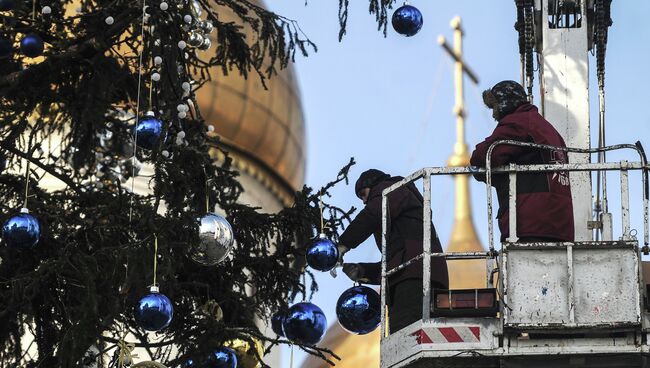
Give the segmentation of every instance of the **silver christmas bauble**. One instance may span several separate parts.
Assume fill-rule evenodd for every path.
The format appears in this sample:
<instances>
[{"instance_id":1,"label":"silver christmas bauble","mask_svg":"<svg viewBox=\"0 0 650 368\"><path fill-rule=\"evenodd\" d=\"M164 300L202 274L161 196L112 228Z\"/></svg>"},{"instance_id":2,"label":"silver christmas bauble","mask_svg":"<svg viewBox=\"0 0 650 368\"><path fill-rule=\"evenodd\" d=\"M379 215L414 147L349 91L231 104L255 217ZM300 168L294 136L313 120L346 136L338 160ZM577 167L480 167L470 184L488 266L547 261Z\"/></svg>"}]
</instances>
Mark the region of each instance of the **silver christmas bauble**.
<instances>
[{"instance_id":1,"label":"silver christmas bauble","mask_svg":"<svg viewBox=\"0 0 650 368\"><path fill-rule=\"evenodd\" d=\"M199 243L191 247L189 253L191 259L201 265L208 266L212 266L224 260L234 246L234 236L232 228L228 221L223 217L213 213L208 213L199 219Z\"/></svg>"},{"instance_id":2,"label":"silver christmas bauble","mask_svg":"<svg viewBox=\"0 0 650 368\"><path fill-rule=\"evenodd\" d=\"M203 51L210 49L211 45L211 40L207 37L206 36L203 40L203 42L199 48L201 50L205 50Z\"/></svg>"},{"instance_id":3,"label":"silver christmas bauble","mask_svg":"<svg viewBox=\"0 0 650 368\"><path fill-rule=\"evenodd\" d=\"M200 34L196 32L192 31L188 39L187 43L192 47L198 47L202 45L204 41L204 37Z\"/></svg>"},{"instance_id":4,"label":"silver christmas bauble","mask_svg":"<svg viewBox=\"0 0 650 368\"><path fill-rule=\"evenodd\" d=\"M194 0L189 4L191 5L190 7L191 11L196 18L200 17L202 14L202 7L200 3L198 1Z\"/></svg>"},{"instance_id":5,"label":"silver christmas bauble","mask_svg":"<svg viewBox=\"0 0 650 368\"><path fill-rule=\"evenodd\" d=\"M208 34L212 32L214 27L212 23L209 21L204 21L200 22L199 26L203 32L203 33Z\"/></svg>"}]
</instances>

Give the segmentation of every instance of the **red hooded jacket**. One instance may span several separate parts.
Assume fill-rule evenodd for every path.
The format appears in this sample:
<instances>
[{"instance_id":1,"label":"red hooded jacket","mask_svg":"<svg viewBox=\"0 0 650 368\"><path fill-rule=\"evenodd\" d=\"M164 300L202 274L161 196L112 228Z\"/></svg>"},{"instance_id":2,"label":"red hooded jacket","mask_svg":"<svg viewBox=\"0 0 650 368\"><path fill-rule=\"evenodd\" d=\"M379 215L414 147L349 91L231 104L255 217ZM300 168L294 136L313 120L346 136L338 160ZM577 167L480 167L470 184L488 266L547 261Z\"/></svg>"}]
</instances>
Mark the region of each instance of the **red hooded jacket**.
<instances>
[{"instance_id":1,"label":"red hooded jacket","mask_svg":"<svg viewBox=\"0 0 650 368\"><path fill-rule=\"evenodd\" d=\"M517 237L522 238L537 238L561 241L574 241L574 226L572 200L568 172L543 172L539 173L517 173ZM535 106L525 103L517 108L514 112L503 117L491 135L477 145L471 157L470 163L474 166L485 167L487 151L491 144L500 140L514 140L562 147L566 147L564 140L552 125L541 116ZM566 151L539 149L507 145L498 145L492 152L492 168L512 163L520 165L531 164L560 164L569 163ZM505 241L509 234L508 198L509 182L507 175L493 175L492 184L496 189L500 207L497 216L501 233L501 242ZM485 181L485 177L476 175L477 180Z\"/></svg>"}]
</instances>

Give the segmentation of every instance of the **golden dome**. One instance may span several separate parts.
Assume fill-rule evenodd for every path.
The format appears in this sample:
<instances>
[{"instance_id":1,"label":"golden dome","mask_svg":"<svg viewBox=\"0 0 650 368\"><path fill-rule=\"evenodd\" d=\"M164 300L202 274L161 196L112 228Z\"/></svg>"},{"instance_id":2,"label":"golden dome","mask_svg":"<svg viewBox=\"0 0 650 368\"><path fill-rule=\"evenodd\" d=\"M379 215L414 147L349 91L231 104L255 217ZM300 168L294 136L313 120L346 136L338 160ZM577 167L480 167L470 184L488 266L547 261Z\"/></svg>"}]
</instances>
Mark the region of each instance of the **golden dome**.
<instances>
[{"instance_id":1,"label":"golden dome","mask_svg":"<svg viewBox=\"0 0 650 368\"><path fill-rule=\"evenodd\" d=\"M335 323L328 330L323 341L317 345L329 349L342 359L339 361L335 360L336 368L380 367L380 329L379 327L372 332L366 335L357 335L351 334L343 329L339 323ZM329 364L321 359L310 355L301 366L301 368L332 368Z\"/></svg>"},{"instance_id":2,"label":"golden dome","mask_svg":"<svg viewBox=\"0 0 650 368\"><path fill-rule=\"evenodd\" d=\"M257 177L262 171L265 181L279 187L287 194L299 189L304 182L305 166L305 143L304 120L301 102L293 69L290 65L266 81L266 90L256 73L250 73L247 80L236 69L225 76L220 67L214 67L210 70L212 79L196 92L197 101L206 124L211 124L222 139L223 146L237 159L247 161L238 168L248 168L250 173ZM230 11L219 6L219 19L225 21L231 20L241 23ZM254 36L249 28L244 27L252 43Z\"/></svg>"}]
</instances>

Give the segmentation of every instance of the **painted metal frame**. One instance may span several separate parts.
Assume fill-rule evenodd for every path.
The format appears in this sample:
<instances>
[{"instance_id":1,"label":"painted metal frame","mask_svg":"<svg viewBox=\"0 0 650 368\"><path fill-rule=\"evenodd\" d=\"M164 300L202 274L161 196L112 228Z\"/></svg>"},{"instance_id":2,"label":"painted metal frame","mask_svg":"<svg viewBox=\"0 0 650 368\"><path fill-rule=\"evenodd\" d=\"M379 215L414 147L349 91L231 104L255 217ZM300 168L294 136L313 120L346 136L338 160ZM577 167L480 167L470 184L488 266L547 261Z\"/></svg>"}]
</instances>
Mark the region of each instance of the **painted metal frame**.
<instances>
[{"instance_id":1,"label":"painted metal frame","mask_svg":"<svg viewBox=\"0 0 650 368\"><path fill-rule=\"evenodd\" d=\"M591 149L584 149L561 147L509 140L502 140L493 143L488 149L486 160L486 185L488 208L489 248L494 249L494 231L492 217L492 173L509 173L511 178L515 177L517 172L546 172L557 171L580 172L603 171L621 171L621 181L623 225L623 237L629 239L629 195L628 170L641 170L645 172L642 176L644 224L644 245L649 246L648 223L648 193L646 189L648 185L647 173L648 169L648 164L642 149L639 145L623 144ZM596 153L627 149L635 151L639 156L639 162L622 161L618 163L590 163L521 165L510 164L507 169L492 169L491 164L493 150L500 145L507 145L577 153ZM510 237L516 239L516 195L513 195L513 184L511 180L509 198Z\"/></svg>"},{"instance_id":2,"label":"painted metal frame","mask_svg":"<svg viewBox=\"0 0 650 368\"><path fill-rule=\"evenodd\" d=\"M637 254L640 252L634 235L630 230L629 207L629 186L628 170L639 170L643 172L642 179L643 191L644 251L649 250L648 213L648 172L650 168L640 146L628 144L605 147L600 149L579 149L558 147L515 141L500 141L494 143L488 150L487 169L479 169L472 167L441 167L423 168L385 189L382 194L382 223L381 298L382 304L386 309L387 278L417 260L423 259L423 309L422 320L392 335L387 320L389 311L382 313L381 330L381 339L382 349L389 349L391 354L406 354L391 360L397 364L385 364L382 360L382 367L404 367L416 359L424 357L437 357L461 355L468 351L460 345L454 350L437 351L434 345L423 345L420 350L399 348L401 343L412 340L412 330L431 328L459 324L455 319L431 319L430 285L431 257L441 257L447 259L502 259L499 269L504 271L508 257L499 257L500 253L520 249L544 249L551 247L566 249L567 257L572 257L573 249L588 249L595 246L601 249L614 248L619 249L632 247ZM552 171L586 172L597 171L621 171L621 203L623 236L620 241L600 242L589 241L556 243L517 243L516 230L516 195L510 195L510 238L504 243L500 252L495 250L491 186L493 174L507 174L510 178L510 193L516 193L516 174L520 172L549 172ZM385 257L390 228L390 217L388 203L388 195L395 190L412 182L423 179L424 210L424 244L430 244L431 218L431 177L443 175L469 175L479 173L486 174L487 203L489 238L489 250L485 252L447 253L433 253L430 245L424 247L423 254L391 270L387 270L387 261ZM640 158L640 162L628 162L524 165L510 165L506 167L492 168L490 156L495 147L503 144L590 154L605 151L628 149L636 151ZM524 341L507 348L503 346L482 351L485 356L499 356L559 354L606 353L617 350L632 353L646 353L650 350L647 345L626 347L622 346L613 347L606 344L596 350L582 346L569 348L561 343L556 348L551 341L543 346L533 345L528 346ZM572 326L589 329L590 327L609 328L613 331L627 331L631 328L638 328L637 324L618 326L610 324L601 326ZM499 326L499 334L503 337L503 318L496 319ZM596 337L590 344L597 346L604 343ZM503 315L503 305L507 305L507 295L501 294ZM503 290L503 272L500 273L499 289ZM639 295L646 295L640 282L638 282ZM639 304L638 309L643 321L648 320L646 313L641 313ZM567 272L573 276L573 265L569 263ZM488 272L485 286L488 286L492 273ZM638 271L638 280L643 280L640 267ZM557 329L564 326L549 326Z\"/></svg>"}]
</instances>

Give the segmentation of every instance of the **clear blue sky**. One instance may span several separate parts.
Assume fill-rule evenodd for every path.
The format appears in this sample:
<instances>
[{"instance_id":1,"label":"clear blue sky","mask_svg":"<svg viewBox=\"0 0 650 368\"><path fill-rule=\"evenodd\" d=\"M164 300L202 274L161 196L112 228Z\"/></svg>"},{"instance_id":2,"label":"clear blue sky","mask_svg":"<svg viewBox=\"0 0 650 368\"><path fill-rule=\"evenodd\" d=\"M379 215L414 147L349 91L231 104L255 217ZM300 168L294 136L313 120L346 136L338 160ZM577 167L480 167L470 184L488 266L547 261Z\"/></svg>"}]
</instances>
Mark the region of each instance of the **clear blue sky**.
<instances>
[{"instance_id":1,"label":"clear blue sky","mask_svg":"<svg viewBox=\"0 0 650 368\"><path fill-rule=\"evenodd\" d=\"M273 11L298 21L303 31L318 45L319 51L306 58L298 57L294 66L299 82L307 129L307 185L318 187L328 182L352 156L358 162L351 172L352 183L364 169L378 168L395 175L407 175L423 167L444 165L451 152L455 138L452 62L436 42L439 33L451 38L450 20L456 15L461 15L466 33L464 44L466 61L481 78L477 88L466 79L467 139L470 149L490 133L495 124L480 98L480 92L502 79L519 79L519 65L514 2L510 0L456 0L452 1L432 0L410 1L423 12L424 26L417 36L407 38L396 34L390 25L386 39L379 31L373 17L367 13L368 0L351 0L347 36L338 43L338 1L309 1L306 7L302 1L266 0L267 6ZM608 143L632 143L639 139L650 150L650 114L644 108L650 102L648 64L650 57L650 2L646 0L614 0L613 7L614 26L610 29L607 63L607 93ZM443 244L447 243L451 228L453 211L453 183L450 177L433 181L433 200L434 222ZM318 276L320 290L312 301L325 311L330 324L335 322L335 300L351 284L344 274L333 280L326 272ZM472 182L472 192L476 226L483 243L487 244L486 208L484 187ZM342 207L361 206L351 186L342 185L333 192L334 196L330 201ZM378 261L380 256L372 241L368 241L347 256L346 261ZM597 95L592 93L592 129L597 126ZM633 226L643 233L638 211ZM641 199L639 190L632 193L632 201L638 203ZM595 68L592 60L591 78L595 80ZM305 356L298 355L296 368ZM282 365L289 367L286 354Z\"/></svg>"}]
</instances>

